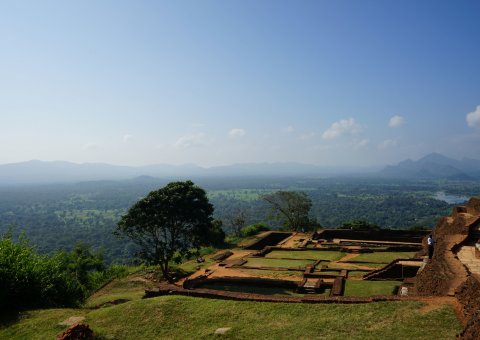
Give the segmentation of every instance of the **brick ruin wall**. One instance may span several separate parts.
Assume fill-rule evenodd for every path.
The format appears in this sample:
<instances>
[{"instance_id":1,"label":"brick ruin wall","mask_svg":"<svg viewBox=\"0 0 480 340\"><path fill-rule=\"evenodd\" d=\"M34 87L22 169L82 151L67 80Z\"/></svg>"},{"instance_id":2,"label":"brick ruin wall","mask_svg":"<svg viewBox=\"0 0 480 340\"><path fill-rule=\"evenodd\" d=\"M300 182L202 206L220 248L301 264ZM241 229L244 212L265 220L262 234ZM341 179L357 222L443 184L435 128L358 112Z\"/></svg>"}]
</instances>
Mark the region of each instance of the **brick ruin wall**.
<instances>
[{"instance_id":1,"label":"brick ruin wall","mask_svg":"<svg viewBox=\"0 0 480 340\"><path fill-rule=\"evenodd\" d=\"M470 199L466 206L455 207L450 217L446 217L440 220L433 233L436 243L433 257L416 277L415 284L417 295L446 295L454 289L454 294L462 307L462 313L466 321L465 326L458 338L465 340L480 339L480 278L467 272L464 266L456 256L453 251L469 238L470 226L477 225L480 214L480 197ZM425 239L423 246L427 247Z\"/></svg>"},{"instance_id":2,"label":"brick ruin wall","mask_svg":"<svg viewBox=\"0 0 480 340\"><path fill-rule=\"evenodd\" d=\"M268 246L274 246L292 235L294 233L288 232L280 232L272 231L267 233L261 238L244 247L245 249L250 250L261 250Z\"/></svg>"},{"instance_id":3,"label":"brick ruin wall","mask_svg":"<svg viewBox=\"0 0 480 340\"><path fill-rule=\"evenodd\" d=\"M458 288L455 295L462 306L464 315L467 321L465 326L459 337L464 340L471 339L480 339L480 283L477 277L471 276Z\"/></svg>"},{"instance_id":4,"label":"brick ruin wall","mask_svg":"<svg viewBox=\"0 0 480 340\"><path fill-rule=\"evenodd\" d=\"M313 239L338 239L361 240L365 240L383 242L381 241L393 242L397 242L420 243L428 232L424 231L387 230L361 230L339 229L324 229L314 234Z\"/></svg>"},{"instance_id":5,"label":"brick ruin wall","mask_svg":"<svg viewBox=\"0 0 480 340\"><path fill-rule=\"evenodd\" d=\"M427 264L423 270L417 275L415 285L416 290L418 295L446 295L451 293L452 287L462 281L466 281L469 274L453 252L454 248L463 242L468 238L469 230L469 225L474 217L480 215L480 198L471 198L467 205L454 208L450 217L445 217L440 220L433 232L433 236L436 242L433 258ZM426 239L423 242L424 247L427 248Z\"/></svg>"},{"instance_id":6,"label":"brick ruin wall","mask_svg":"<svg viewBox=\"0 0 480 340\"><path fill-rule=\"evenodd\" d=\"M164 284L159 286L159 288L154 290L146 290L143 298L150 298L158 296L173 295L178 295L209 298L227 300L245 301L268 302L308 303L338 303L345 304L368 303L384 301L401 301L409 299L393 295L383 295L363 297L328 296L316 296L314 295L301 297L266 295L250 293L246 293L199 288L195 289L187 289L173 285Z\"/></svg>"}]
</instances>

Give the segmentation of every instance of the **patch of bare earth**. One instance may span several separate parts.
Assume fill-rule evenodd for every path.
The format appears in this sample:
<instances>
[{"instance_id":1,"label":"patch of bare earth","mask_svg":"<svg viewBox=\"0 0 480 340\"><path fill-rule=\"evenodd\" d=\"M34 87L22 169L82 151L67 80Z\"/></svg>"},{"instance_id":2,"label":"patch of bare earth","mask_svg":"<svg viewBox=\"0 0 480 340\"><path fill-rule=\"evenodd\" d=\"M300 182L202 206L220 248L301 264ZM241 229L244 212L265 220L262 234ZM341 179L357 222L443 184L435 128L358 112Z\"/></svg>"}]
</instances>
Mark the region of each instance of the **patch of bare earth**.
<instances>
[{"instance_id":1,"label":"patch of bare earth","mask_svg":"<svg viewBox=\"0 0 480 340\"><path fill-rule=\"evenodd\" d=\"M349 253L348 252L345 256L340 259L336 261L332 261L331 263L333 263L344 262L349 261L354 258L358 256L359 256L359 254Z\"/></svg>"},{"instance_id":2,"label":"patch of bare earth","mask_svg":"<svg viewBox=\"0 0 480 340\"><path fill-rule=\"evenodd\" d=\"M459 321L464 325L467 321L464 316L462 312L462 307L458 300L454 297L448 296L434 296L430 297L417 297L413 299L423 302L425 305L420 308L419 311L422 314L426 314L430 312L440 308L446 305L450 305L453 309Z\"/></svg>"},{"instance_id":3,"label":"patch of bare earth","mask_svg":"<svg viewBox=\"0 0 480 340\"><path fill-rule=\"evenodd\" d=\"M288 237L285 241L281 242L281 247L284 248L296 248L304 241L308 239L311 239L311 234L301 233L294 233L292 236Z\"/></svg>"}]
</instances>

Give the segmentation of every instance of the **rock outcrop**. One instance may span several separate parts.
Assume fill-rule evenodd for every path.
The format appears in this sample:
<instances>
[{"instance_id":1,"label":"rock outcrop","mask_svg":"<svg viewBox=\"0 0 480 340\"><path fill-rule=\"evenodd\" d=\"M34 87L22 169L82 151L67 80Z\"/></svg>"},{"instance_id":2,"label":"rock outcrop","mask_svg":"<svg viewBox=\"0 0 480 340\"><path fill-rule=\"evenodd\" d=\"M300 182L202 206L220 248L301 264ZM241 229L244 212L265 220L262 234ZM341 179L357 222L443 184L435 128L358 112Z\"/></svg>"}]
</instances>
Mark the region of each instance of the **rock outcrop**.
<instances>
[{"instance_id":1,"label":"rock outcrop","mask_svg":"<svg viewBox=\"0 0 480 340\"><path fill-rule=\"evenodd\" d=\"M429 261L421 272L417 275L415 285L417 294L422 295L454 295L457 288L466 281L470 274L456 255L456 249L472 237L472 229L477 227L480 219L480 198L473 198L464 206L455 207L452 212L451 216L442 218L432 233L436 242L433 258ZM426 238L424 244L426 248Z\"/></svg>"},{"instance_id":2,"label":"rock outcrop","mask_svg":"<svg viewBox=\"0 0 480 340\"><path fill-rule=\"evenodd\" d=\"M57 340L91 340L95 339L95 336L93 332L87 324L74 324L64 332L61 335L57 336Z\"/></svg>"},{"instance_id":3,"label":"rock outcrop","mask_svg":"<svg viewBox=\"0 0 480 340\"><path fill-rule=\"evenodd\" d=\"M468 320L463 330L460 335L461 339L480 339L480 282L477 277L473 275L466 280L459 288L455 294L463 309L462 312L466 320Z\"/></svg>"}]
</instances>

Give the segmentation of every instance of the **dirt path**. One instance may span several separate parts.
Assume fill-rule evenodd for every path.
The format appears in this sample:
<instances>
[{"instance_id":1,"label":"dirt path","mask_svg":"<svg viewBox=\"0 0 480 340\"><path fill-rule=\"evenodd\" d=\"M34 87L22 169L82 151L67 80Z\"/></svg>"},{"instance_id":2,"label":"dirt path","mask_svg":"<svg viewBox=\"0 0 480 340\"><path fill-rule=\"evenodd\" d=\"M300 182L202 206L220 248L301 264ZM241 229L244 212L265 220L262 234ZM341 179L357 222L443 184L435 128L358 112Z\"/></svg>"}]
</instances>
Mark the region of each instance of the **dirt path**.
<instances>
[{"instance_id":1,"label":"dirt path","mask_svg":"<svg viewBox=\"0 0 480 340\"><path fill-rule=\"evenodd\" d=\"M376 269L366 266L362 266L361 264L347 263L347 261L349 261L354 258L360 255L360 254L347 253L345 256L338 260L329 262L329 265L334 264L340 267L346 266L349 268L357 269L362 270L367 270L371 271Z\"/></svg>"},{"instance_id":2,"label":"dirt path","mask_svg":"<svg viewBox=\"0 0 480 340\"><path fill-rule=\"evenodd\" d=\"M233 253L234 254L227 258L227 261L235 259L238 259L243 257L249 255L255 251L249 250L234 250L236 249L232 250Z\"/></svg>"},{"instance_id":3,"label":"dirt path","mask_svg":"<svg viewBox=\"0 0 480 340\"><path fill-rule=\"evenodd\" d=\"M333 263L344 262L349 261L354 258L358 256L359 256L359 254L349 253L348 252L345 256L340 259L335 261L331 261L331 263Z\"/></svg>"},{"instance_id":4,"label":"dirt path","mask_svg":"<svg viewBox=\"0 0 480 340\"><path fill-rule=\"evenodd\" d=\"M458 300L454 297L446 296L439 297L413 297L413 300L420 301L426 304L418 310L422 314L426 314L442 307L445 305L450 305L453 309L455 313L457 318L464 327L467 321L462 311L462 307Z\"/></svg>"}]
</instances>

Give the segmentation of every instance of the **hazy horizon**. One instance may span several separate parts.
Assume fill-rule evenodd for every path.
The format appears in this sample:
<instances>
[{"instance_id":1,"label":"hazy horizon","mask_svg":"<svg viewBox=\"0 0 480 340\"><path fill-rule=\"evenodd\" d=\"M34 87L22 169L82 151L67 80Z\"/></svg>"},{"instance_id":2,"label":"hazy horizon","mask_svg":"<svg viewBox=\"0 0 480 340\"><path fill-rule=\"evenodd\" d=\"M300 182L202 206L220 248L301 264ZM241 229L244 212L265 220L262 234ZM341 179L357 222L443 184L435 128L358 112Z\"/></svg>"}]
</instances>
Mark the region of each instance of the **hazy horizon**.
<instances>
[{"instance_id":1,"label":"hazy horizon","mask_svg":"<svg viewBox=\"0 0 480 340\"><path fill-rule=\"evenodd\" d=\"M418 159L434 151L456 159L464 157L480 159L480 148L473 147L480 142L480 97L477 81L480 77L478 2L408 1L397 2L359 1L247 1L228 2L210 1L168 1L102 2L20 1L0 3L0 88L2 95L0 102L0 164L39 160L138 166L157 164L195 164L206 168L231 164L293 162L329 167L367 168L395 164L406 159Z\"/></svg>"}]
</instances>

